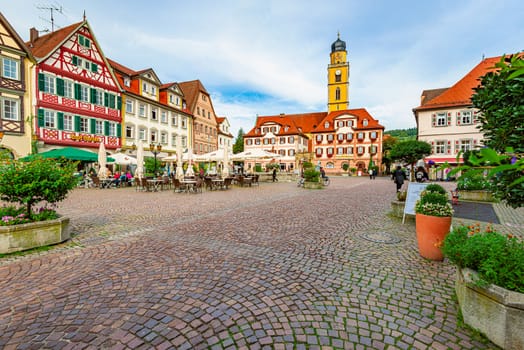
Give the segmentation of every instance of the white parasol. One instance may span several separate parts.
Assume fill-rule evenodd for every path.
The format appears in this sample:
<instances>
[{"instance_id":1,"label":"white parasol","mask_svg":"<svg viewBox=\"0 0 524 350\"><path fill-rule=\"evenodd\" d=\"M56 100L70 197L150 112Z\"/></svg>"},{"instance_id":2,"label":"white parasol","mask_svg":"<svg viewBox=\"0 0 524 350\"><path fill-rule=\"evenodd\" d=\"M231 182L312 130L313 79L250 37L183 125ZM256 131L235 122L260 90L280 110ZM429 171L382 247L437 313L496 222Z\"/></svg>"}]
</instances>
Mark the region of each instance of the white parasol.
<instances>
[{"instance_id":1,"label":"white parasol","mask_svg":"<svg viewBox=\"0 0 524 350\"><path fill-rule=\"evenodd\" d=\"M106 166L107 158L105 146L103 140L102 140L99 145L98 158L99 167L98 176L100 179L106 179L107 177L107 168Z\"/></svg>"},{"instance_id":2,"label":"white parasol","mask_svg":"<svg viewBox=\"0 0 524 350\"><path fill-rule=\"evenodd\" d=\"M144 164L143 147L142 142L138 142L137 151L137 163L136 176L141 179L144 175L144 169L143 162Z\"/></svg>"},{"instance_id":3,"label":"white parasol","mask_svg":"<svg viewBox=\"0 0 524 350\"><path fill-rule=\"evenodd\" d=\"M137 164L137 161L135 157L121 153L114 153L116 154L112 154L110 157L114 159L114 162L110 162L110 163L114 163L122 165L128 165Z\"/></svg>"},{"instance_id":4,"label":"white parasol","mask_svg":"<svg viewBox=\"0 0 524 350\"><path fill-rule=\"evenodd\" d=\"M177 148L176 152L177 156L177 163L176 174L178 179L180 180L182 179L184 175L183 166L183 159L182 152L183 154L182 136L178 134L177 139Z\"/></svg>"},{"instance_id":5,"label":"white parasol","mask_svg":"<svg viewBox=\"0 0 524 350\"><path fill-rule=\"evenodd\" d=\"M193 176L195 175L193 170L192 161L193 155L191 146L188 150L188 167L187 167L185 175L188 176Z\"/></svg>"},{"instance_id":6,"label":"white parasol","mask_svg":"<svg viewBox=\"0 0 524 350\"><path fill-rule=\"evenodd\" d=\"M223 149L223 164L222 177L228 177L229 175L229 159L230 157L229 152L227 149Z\"/></svg>"}]
</instances>

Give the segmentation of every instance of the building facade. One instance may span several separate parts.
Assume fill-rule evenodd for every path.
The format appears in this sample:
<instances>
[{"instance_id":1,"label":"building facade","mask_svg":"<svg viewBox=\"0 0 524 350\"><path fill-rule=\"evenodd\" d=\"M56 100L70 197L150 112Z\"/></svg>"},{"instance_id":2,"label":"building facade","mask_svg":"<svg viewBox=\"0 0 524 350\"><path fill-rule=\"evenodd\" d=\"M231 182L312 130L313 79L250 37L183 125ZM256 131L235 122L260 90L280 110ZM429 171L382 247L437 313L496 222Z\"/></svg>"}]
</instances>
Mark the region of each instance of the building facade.
<instances>
[{"instance_id":1,"label":"building facade","mask_svg":"<svg viewBox=\"0 0 524 350\"><path fill-rule=\"evenodd\" d=\"M121 147L121 93L116 79L100 47L88 22L85 20L40 37L38 33L33 27L30 32L30 40L27 45L36 61L32 74L35 84L35 108L34 113L37 117L34 122L35 135L38 141L39 152L45 151L62 146L70 146L94 150L103 142L107 150L115 150Z\"/></svg>"},{"instance_id":2,"label":"building facade","mask_svg":"<svg viewBox=\"0 0 524 350\"><path fill-rule=\"evenodd\" d=\"M0 12L0 136L0 148L7 151L10 158L17 158L25 156L31 153L32 139L31 117L32 113L31 106L31 100L32 82L30 72L31 66L34 66L34 62L28 49L23 41L4 16Z\"/></svg>"},{"instance_id":3,"label":"building facade","mask_svg":"<svg viewBox=\"0 0 524 350\"><path fill-rule=\"evenodd\" d=\"M182 142L182 148L186 149L191 141L192 116L185 107L184 96L177 83L162 84L155 72L151 69L136 71L112 60L109 61L123 90L122 103L123 127L122 148L132 154L135 153L138 143L142 143L146 156L152 156L148 150L151 146L160 151L157 156L161 158L176 152L178 142Z\"/></svg>"},{"instance_id":4,"label":"building facade","mask_svg":"<svg viewBox=\"0 0 524 350\"><path fill-rule=\"evenodd\" d=\"M258 116L254 127L244 135L244 150L259 148L276 153L280 156L274 159L247 162L247 169L259 165L263 166L269 162L278 162L282 170L292 171L300 167L303 162L308 161L325 168L326 173L333 174L347 173L352 167L356 174L361 174L371 166L381 168L382 158L382 142L384 127L363 108L349 109L349 63L347 59L346 43L338 37L331 47L330 60L328 67L327 89L328 93L328 111L324 112L266 116Z\"/></svg>"},{"instance_id":5,"label":"building facade","mask_svg":"<svg viewBox=\"0 0 524 350\"><path fill-rule=\"evenodd\" d=\"M413 110L418 130L418 140L428 142L432 147L432 153L424 161L430 165L430 178L435 179L445 178L443 171L437 171L438 164L447 163L457 165L457 156L459 156L458 163L464 159L460 156L461 152L480 148L483 142L483 133L479 130L478 111L472 107L471 98L475 87L479 86L481 77L494 69L495 63L499 62L502 57L494 57L484 59L467 74L455 84L449 88L445 88L423 91L421 98L421 104Z\"/></svg>"},{"instance_id":6,"label":"building facade","mask_svg":"<svg viewBox=\"0 0 524 350\"><path fill-rule=\"evenodd\" d=\"M200 80L195 80L178 83L185 97L189 112L193 115L192 150L194 154L204 154L218 149L218 126L216 116L210 96L203 85Z\"/></svg>"},{"instance_id":7,"label":"building facade","mask_svg":"<svg viewBox=\"0 0 524 350\"><path fill-rule=\"evenodd\" d=\"M224 149L228 150L231 154L233 151L233 146L234 138L231 132L231 126L227 117L217 117L218 131L218 149Z\"/></svg>"}]
</instances>

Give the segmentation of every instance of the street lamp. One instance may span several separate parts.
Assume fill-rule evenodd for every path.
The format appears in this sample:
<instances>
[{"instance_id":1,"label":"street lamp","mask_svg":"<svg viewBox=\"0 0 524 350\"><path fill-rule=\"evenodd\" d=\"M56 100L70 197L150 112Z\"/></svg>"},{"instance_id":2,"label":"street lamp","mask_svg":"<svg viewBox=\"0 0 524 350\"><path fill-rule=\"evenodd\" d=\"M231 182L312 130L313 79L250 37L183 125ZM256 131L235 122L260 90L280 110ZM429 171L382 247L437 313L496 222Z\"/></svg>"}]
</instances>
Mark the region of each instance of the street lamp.
<instances>
[{"instance_id":1,"label":"street lamp","mask_svg":"<svg viewBox=\"0 0 524 350\"><path fill-rule=\"evenodd\" d=\"M154 175L157 176L156 170L157 168L157 155L161 152L162 148L163 147L159 144L158 143L155 147L155 144L151 143L149 146L150 151L154 154Z\"/></svg>"}]
</instances>

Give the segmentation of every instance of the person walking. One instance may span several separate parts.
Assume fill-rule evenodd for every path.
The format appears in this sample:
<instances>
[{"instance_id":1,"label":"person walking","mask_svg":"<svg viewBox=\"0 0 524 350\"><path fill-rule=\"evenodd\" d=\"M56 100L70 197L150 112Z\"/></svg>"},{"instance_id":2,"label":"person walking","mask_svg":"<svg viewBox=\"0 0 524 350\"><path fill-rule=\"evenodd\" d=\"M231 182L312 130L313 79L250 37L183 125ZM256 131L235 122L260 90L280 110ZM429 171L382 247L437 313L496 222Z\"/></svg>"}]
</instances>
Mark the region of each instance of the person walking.
<instances>
[{"instance_id":1,"label":"person walking","mask_svg":"<svg viewBox=\"0 0 524 350\"><path fill-rule=\"evenodd\" d=\"M371 181L373 178L373 169L370 167L368 171L369 177Z\"/></svg>"},{"instance_id":2,"label":"person walking","mask_svg":"<svg viewBox=\"0 0 524 350\"><path fill-rule=\"evenodd\" d=\"M397 192L401 192L400 191L405 179L405 174L400 165L398 165L392 176L392 178L395 184L396 184L396 188Z\"/></svg>"},{"instance_id":3,"label":"person walking","mask_svg":"<svg viewBox=\"0 0 524 350\"><path fill-rule=\"evenodd\" d=\"M274 182L278 182L277 175L277 169L275 168L273 168L272 177L272 181Z\"/></svg>"}]
</instances>

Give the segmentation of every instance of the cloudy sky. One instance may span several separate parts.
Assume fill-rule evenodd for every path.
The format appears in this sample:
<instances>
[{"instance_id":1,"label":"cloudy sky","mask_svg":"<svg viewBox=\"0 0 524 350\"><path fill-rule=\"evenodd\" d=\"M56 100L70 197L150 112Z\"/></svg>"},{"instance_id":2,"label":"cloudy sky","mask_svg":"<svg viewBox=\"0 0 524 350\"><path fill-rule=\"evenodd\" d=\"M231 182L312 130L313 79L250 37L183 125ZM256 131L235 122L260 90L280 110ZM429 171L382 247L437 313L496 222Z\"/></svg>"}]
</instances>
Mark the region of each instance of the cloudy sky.
<instances>
[{"instance_id":1,"label":"cloudy sky","mask_svg":"<svg viewBox=\"0 0 524 350\"><path fill-rule=\"evenodd\" d=\"M105 56L136 70L153 68L163 83L200 79L211 95L216 115L229 117L235 138L240 127L245 131L252 128L257 115L327 111L327 68L331 44L340 32L341 39L346 41L350 66L350 108L365 108L388 129L416 127L411 108L418 106L421 90L451 86L484 58L524 50L524 3L520 0L445 0L422 1L360 0L207 0L191 1L169 0L139 1L91 0L87 1L67 0L0 0L0 10L24 40L28 40L30 27L50 31L50 7L63 10L53 12L55 28L81 21L84 11Z\"/></svg>"}]
</instances>

